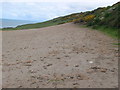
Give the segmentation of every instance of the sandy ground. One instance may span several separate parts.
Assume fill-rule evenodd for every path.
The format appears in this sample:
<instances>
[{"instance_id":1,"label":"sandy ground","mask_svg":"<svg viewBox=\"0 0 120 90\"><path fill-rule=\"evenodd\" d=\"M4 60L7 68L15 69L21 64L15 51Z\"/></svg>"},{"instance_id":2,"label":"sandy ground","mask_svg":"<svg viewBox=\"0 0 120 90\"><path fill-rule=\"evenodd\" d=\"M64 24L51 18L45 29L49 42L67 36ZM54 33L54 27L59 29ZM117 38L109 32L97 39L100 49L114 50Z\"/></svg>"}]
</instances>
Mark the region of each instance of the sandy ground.
<instances>
[{"instance_id":1,"label":"sandy ground","mask_svg":"<svg viewBox=\"0 0 120 90\"><path fill-rule=\"evenodd\" d=\"M80 27L79 25L76 25L69 23L67 24L66 24L37 29L30 30L10 31L3 31L3 42L2 51L3 51L2 55L3 67L2 72L3 70L2 76L3 74L2 81L3 85L1 86L4 88L113 88L118 87L118 50L117 46L113 45L112 43L116 42L116 41L109 37L98 31Z\"/></svg>"}]
</instances>

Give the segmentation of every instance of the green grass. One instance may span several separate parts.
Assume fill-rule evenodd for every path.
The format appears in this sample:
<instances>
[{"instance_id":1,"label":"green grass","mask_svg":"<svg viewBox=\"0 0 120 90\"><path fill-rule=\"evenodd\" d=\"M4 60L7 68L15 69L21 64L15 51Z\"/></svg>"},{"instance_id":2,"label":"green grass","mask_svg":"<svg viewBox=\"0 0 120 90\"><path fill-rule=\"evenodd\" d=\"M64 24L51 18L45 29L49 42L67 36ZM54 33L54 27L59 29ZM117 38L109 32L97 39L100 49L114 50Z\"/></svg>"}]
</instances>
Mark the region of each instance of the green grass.
<instances>
[{"instance_id":1,"label":"green grass","mask_svg":"<svg viewBox=\"0 0 120 90\"><path fill-rule=\"evenodd\" d=\"M17 30L28 29L32 29L46 27L56 25L58 25L58 23L48 22L44 22L46 23L39 23L33 24L29 24L18 26L15 28L5 28L1 29L4 31L5 30Z\"/></svg>"},{"instance_id":2,"label":"green grass","mask_svg":"<svg viewBox=\"0 0 120 90\"><path fill-rule=\"evenodd\" d=\"M120 39L120 36L118 34L119 29L118 28L114 28L103 26L93 26L92 28L100 31L106 34L107 35L108 35L116 39Z\"/></svg>"},{"instance_id":3,"label":"green grass","mask_svg":"<svg viewBox=\"0 0 120 90\"><path fill-rule=\"evenodd\" d=\"M113 45L120 45L120 43L113 43Z\"/></svg>"}]
</instances>

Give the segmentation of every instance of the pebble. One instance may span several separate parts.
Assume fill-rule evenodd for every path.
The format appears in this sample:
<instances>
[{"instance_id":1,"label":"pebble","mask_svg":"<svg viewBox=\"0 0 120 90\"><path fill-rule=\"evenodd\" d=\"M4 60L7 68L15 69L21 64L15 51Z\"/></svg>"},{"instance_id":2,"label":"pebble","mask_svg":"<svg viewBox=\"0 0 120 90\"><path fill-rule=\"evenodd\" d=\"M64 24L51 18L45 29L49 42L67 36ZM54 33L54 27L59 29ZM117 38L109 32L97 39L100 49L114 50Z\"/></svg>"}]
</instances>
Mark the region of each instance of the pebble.
<instances>
[{"instance_id":1,"label":"pebble","mask_svg":"<svg viewBox=\"0 0 120 90\"><path fill-rule=\"evenodd\" d=\"M79 52L75 52L78 54L79 54Z\"/></svg>"},{"instance_id":2,"label":"pebble","mask_svg":"<svg viewBox=\"0 0 120 90\"><path fill-rule=\"evenodd\" d=\"M48 57L43 57L46 58Z\"/></svg>"},{"instance_id":3,"label":"pebble","mask_svg":"<svg viewBox=\"0 0 120 90\"><path fill-rule=\"evenodd\" d=\"M35 71L33 70L29 70L30 73L35 73Z\"/></svg>"},{"instance_id":4,"label":"pebble","mask_svg":"<svg viewBox=\"0 0 120 90\"><path fill-rule=\"evenodd\" d=\"M80 85L77 83L73 83L73 85Z\"/></svg>"},{"instance_id":5,"label":"pebble","mask_svg":"<svg viewBox=\"0 0 120 90\"><path fill-rule=\"evenodd\" d=\"M65 55L65 57L69 57L69 55Z\"/></svg>"},{"instance_id":6,"label":"pebble","mask_svg":"<svg viewBox=\"0 0 120 90\"><path fill-rule=\"evenodd\" d=\"M107 70L108 69L101 69L100 71L105 73Z\"/></svg>"},{"instance_id":7,"label":"pebble","mask_svg":"<svg viewBox=\"0 0 120 90\"><path fill-rule=\"evenodd\" d=\"M95 66L97 67L92 67L90 68L98 71L103 72L105 73L108 69L104 68L102 68Z\"/></svg>"},{"instance_id":8,"label":"pebble","mask_svg":"<svg viewBox=\"0 0 120 90\"><path fill-rule=\"evenodd\" d=\"M82 46L85 47L85 45Z\"/></svg>"},{"instance_id":9,"label":"pebble","mask_svg":"<svg viewBox=\"0 0 120 90\"><path fill-rule=\"evenodd\" d=\"M58 56L57 59L60 59Z\"/></svg>"},{"instance_id":10,"label":"pebble","mask_svg":"<svg viewBox=\"0 0 120 90\"><path fill-rule=\"evenodd\" d=\"M45 69L47 69L47 67L45 66L42 67Z\"/></svg>"},{"instance_id":11,"label":"pebble","mask_svg":"<svg viewBox=\"0 0 120 90\"><path fill-rule=\"evenodd\" d=\"M33 63L31 62L33 61L30 60L26 61L26 63Z\"/></svg>"},{"instance_id":12,"label":"pebble","mask_svg":"<svg viewBox=\"0 0 120 90\"><path fill-rule=\"evenodd\" d=\"M89 61L90 64L94 63L92 62L94 61Z\"/></svg>"},{"instance_id":13,"label":"pebble","mask_svg":"<svg viewBox=\"0 0 120 90\"><path fill-rule=\"evenodd\" d=\"M44 59L41 59L41 61L44 61Z\"/></svg>"},{"instance_id":14,"label":"pebble","mask_svg":"<svg viewBox=\"0 0 120 90\"><path fill-rule=\"evenodd\" d=\"M67 63L65 66L69 66Z\"/></svg>"},{"instance_id":15,"label":"pebble","mask_svg":"<svg viewBox=\"0 0 120 90\"><path fill-rule=\"evenodd\" d=\"M23 86L19 85L18 88L21 88Z\"/></svg>"},{"instance_id":16,"label":"pebble","mask_svg":"<svg viewBox=\"0 0 120 90\"><path fill-rule=\"evenodd\" d=\"M75 67L79 67L79 65L75 65Z\"/></svg>"},{"instance_id":17,"label":"pebble","mask_svg":"<svg viewBox=\"0 0 120 90\"><path fill-rule=\"evenodd\" d=\"M73 79L75 77L71 76L70 75L70 79Z\"/></svg>"},{"instance_id":18,"label":"pebble","mask_svg":"<svg viewBox=\"0 0 120 90\"><path fill-rule=\"evenodd\" d=\"M47 66L52 66L52 64L48 64Z\"/></svg>"}]
</instances>

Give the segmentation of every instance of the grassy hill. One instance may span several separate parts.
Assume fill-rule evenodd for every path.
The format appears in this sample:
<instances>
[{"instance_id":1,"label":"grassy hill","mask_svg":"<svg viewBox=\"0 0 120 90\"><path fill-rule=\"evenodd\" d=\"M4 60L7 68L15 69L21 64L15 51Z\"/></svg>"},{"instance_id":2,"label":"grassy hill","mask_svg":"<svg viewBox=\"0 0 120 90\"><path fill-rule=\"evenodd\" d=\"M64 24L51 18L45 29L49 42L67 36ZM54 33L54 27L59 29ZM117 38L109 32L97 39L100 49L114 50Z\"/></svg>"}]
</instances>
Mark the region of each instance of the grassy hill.
<instances>
[{"instance_id":1,"label":"grassy hill","mask_svg":"<svg viewBox=\"0 0 120 90\"><path fill-rule=\"evenodd\" d=\"M66 23L73 22L76 24L76 23L85 24L87 26L91 26L91 27L105 32L106 33L107 33L114 37L118 37L118 29L120 29L120 2L117 3L111 6L98 8L92 11L83 12L79 13L75 13L70 15L65 16L56 18L45 22L32 24L21 25L14 28L4 28L1 30L12 30L27 29L40 28L50 26L62 24Z\"/></svg>"},{"instance_id":2,"label":"grassy hill","mask_svg":"<svg viewBox=\"0 0 120 90\"><path fill-rule=\"evenodd\" d=\"M75 19L79 18L79 16L75 16L79 14L80 13L76 13L76 14L67 15L67 16L60 17L47 21L39 23L31 24L27 24L18 26L15 28L4 28L1 30L11 30L9 29L13 30L26 29L40 28L50 26L62 24L66 23L71 22Z\"/></svg>"}]
</instances>

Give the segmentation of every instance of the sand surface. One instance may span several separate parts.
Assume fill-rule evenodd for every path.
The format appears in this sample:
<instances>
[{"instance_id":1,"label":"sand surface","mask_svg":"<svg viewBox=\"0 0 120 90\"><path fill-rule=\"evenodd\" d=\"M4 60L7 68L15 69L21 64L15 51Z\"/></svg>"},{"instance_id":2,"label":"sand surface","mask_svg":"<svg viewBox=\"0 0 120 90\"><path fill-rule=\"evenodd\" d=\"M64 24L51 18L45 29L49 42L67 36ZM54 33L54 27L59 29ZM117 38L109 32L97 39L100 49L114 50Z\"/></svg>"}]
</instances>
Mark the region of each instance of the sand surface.
<instances>
[{"instance_id":1,"label":"sand surface","mask_svg":"<svg viewBox=\"0 0 120 90\"><path fill-rule=\"evenodd\" d=\"M3 74L2 81L3 85L1 86L4 88L113 88L118 87L118 50L117 46L113 45L116 41L108 36L107 36L102 33L95 30L91 30L87 28L80 27L79 25L75 25L70 23L66 24L64 24L60 25L37 29L30 30L4 31L2 33L3 37L2 56L3 67L2 72L3 70L2 76Z\"/></svg>"}]
</instances>

